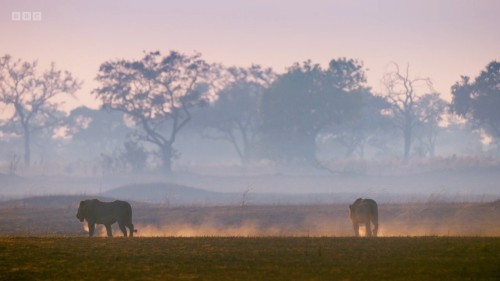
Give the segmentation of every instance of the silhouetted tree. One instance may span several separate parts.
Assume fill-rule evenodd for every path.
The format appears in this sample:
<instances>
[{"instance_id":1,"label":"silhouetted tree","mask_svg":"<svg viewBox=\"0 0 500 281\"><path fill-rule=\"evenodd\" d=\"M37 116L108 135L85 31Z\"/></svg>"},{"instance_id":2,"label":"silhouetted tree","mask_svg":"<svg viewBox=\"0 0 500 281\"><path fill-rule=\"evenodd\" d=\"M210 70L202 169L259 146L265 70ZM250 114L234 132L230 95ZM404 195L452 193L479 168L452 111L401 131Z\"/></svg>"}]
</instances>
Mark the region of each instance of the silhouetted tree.
<instances>
[{"instance_id":1,"label":"silhouetted tree","mask_svg":"<svg viewBox=\"0 0 500 281\"><path fill-rule=\"evenodd\" d=\"M103 108L120 111L129 116L136 124L142 128L142 140L152 143L158 147L164 170L171 173L171 163L176 153L173 146L178 133L191 119L190 108L206 104L209 100L214 98L214 84L217 80L213 76L213 67L204 61L199 53L191 56L172 51L166 56L162 57L160 52L154 52L146 53L142 59L130 61L124 60L110 61L103 63L100 67L97 79L101 86L92 92L101 100Z\"/></svg>"},{"instance_id":2,"label":"silhouetted tree","mask_svg":"<svg viewBox=\"0 0 500 281\"><path fill-rule=\"evenodd\" d=\"M132 140L128 140L128 141L124 143L124 150L121 152L120 157L125 167L129 168L133 171L142 171L146 168L148 155L143 146L136 141Z\"/></svg>"},{"instance_id":3,"label":"silhouetted tree","mask_svg":"<svg viewBox=\"0 0 500 281\"><path fill-rule=\"evenodd\" d=\"M350 120L332 126L329 138L337 142L341 145L346 148L345 156L350 157L356 154L361 158L364 158L365 152L365 148L367 144L375 144L379 142L378 138L383 134L386 134L389 129L390 131L390 119L383 113L390 108L390 105L384 97L374 95L367 89L360 92L360 95L362 103L360 114Z\"/></svg>"},{"instance_id":4,"label":"silhouetted tree","mask_svg":"<svg viewBox=\"0 0 500 281\"><path fill-rule=\"evenodd\" d=\"M419 119L416 113L416 104L421 96L417 92L417 88L423 85L432 91L432 84L429 78L410 78L409 71L409 65L407 65L406 69L403 73L401 72L398 64L393 63L394 70L385 74L383 78L383 82L386 89L386 96L391 105L391 114L393 118L395 127L402 132L404 140L404 159L405 161L409 160L412 143L414 139L414 131L419 122Z\"/></svg>"},{"instance_id":5,"label":"silhouetted tree","mask_svg":"<svg viewBox=\"0 0 500 281\"><path fill-rule=\"evenodd\" d=\"M262 119L262 143L267 157L280 161L287 161L297 160L316 163L316 139L321 130L333 123L345 122L358 114L361 107L361 99L359 93L364 89L365 77L361 63L355 60L342 58L330 62L328 69L323 70L318 64L313 64L309 61L302 64L296 64L288 69L288 72L280 76L264 93L260 107Z\"/></svg>"},{"instance_id":6,"label":"silhouetted tree","mask_svg":"<svg viewBox=\"0 0 500 281\"><path fill-rule=\"evenodd\" d=\"M492 61L487 66L472 83L470 77L462 76L460 81L456 83L452 86L452 100L451 107L453 112L472 121L477 125L481 127L496 140L498 146L500 138L500 62Z\"/></svg>"},{"instance_id":7,"label":"silhouetted tree","mask_svg":"<svg viewBox=\"0 0 500 281\"><path fill-rule=\"evenodd\" d=\"M11 107L12 107L13 116L4 122L3 128L8 128L13 132L22 136L24 140L24 162L27 167L31 162L31 143L33 134L44 129L52 128L60 122L62 117L61 113L58 109L62 102L56 102L54 97L64 95L73 95L81 86L81 82L72 77L71 73L67 71L61 71L56 69L54 63L51 64L50 68L41 74L37 74L37 61L29 62L24 62L20 60L14 61L10 55L6 55L0 58L0 102Z\"/></svg>"},{"instance_id":8,"label":"silhouetted tree","mask_svg":"<svg viewBox=\"0 0 500 281\"><path fill-rule=\"evenodd\" d=\"M422 154L425 155L427 154L432 157L435 156L435 147L438 134L440 130L439 123L443 121L443 117L448 107L448 103L445 100L441 99L439 93L432 93L421 96L416 104L416 114L418 118L417 136L422 146Z\"/></svg>"},{"instance_id":9,"label":"silhouetted tree","mask_svg":"<svg viewBox=\"0 0 500 281\"><path fill-rule=\"evenodd\" d=\"M85 150L78 149L77 153L83 153L87 156L95 157L103 153L110 153L122 144L123 144L129 134L133 133L135 129L127 126L124 120L124 113L117 111L110 111L103 109L93 109L83 106L71 110L65 122L66 130L66 135L71 138L72 144L81 145Z\"/></svg>"},{"instance_id":10,"label":"silhouetted tree","mask_svg":"<svg viewBox=\"0 0 500 281\"><path fill-rule=\"evenodd\" d=\"M207 138L227 141L231 143L243 165L250 159L251 150L255 147L257 135L257 130L260 123L258 111L258 104L265 88L275 79L276 75L271 69L264 69L258 65L254 65L249 68L238 68L234 67L228 69L228 86L218 93L218 97L216 101L204 110L203 123L205 127L203 136Z\"/></svg>"}]
</instances>

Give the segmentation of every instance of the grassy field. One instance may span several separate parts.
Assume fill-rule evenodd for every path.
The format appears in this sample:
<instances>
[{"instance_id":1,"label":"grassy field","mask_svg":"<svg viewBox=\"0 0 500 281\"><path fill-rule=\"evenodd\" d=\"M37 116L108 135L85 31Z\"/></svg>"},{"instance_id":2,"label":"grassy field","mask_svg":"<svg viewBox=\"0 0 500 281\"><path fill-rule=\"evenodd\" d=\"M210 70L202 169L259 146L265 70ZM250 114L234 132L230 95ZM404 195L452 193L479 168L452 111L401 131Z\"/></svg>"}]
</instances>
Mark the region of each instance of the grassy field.
<instances>
[{"instance_id":1,"label":"grassy field","mask_svg":"<svg viewBox=\"0 0 500 281\"><path fill-rule=\"evenodd\" d=\"M262 237L258 238L229 237L219 238L209 237L187 238L140 238L128 239L122 238L40 237L8 237L0 237L0 280L427 280L500 280L500 238L476 237L393 237L371 239L357 238Z\"/></svg>"},{"instance_id":2,"label":"grassy field","mask_svg":"<svg viewBox=\"0 0 500 281\"><path fill-rule=\"evenodd\" d=\"M346 237L353 235L346 205L270 205L230 206L167 206L132 202L134 213L134 223L138 229L137 237L130 239L118 237L110 239L99 237L88 239L83 225L75 217L80 197L70 196L49 196L12 201L0 202L0 280L251 280L500 280L500 201L469 203L438 203L379 204L380 238L372 239ZM104 227L98 226L96 236L104 236ZM115 226L114 235L120 236Z\"/></svg>"}]
</instances>

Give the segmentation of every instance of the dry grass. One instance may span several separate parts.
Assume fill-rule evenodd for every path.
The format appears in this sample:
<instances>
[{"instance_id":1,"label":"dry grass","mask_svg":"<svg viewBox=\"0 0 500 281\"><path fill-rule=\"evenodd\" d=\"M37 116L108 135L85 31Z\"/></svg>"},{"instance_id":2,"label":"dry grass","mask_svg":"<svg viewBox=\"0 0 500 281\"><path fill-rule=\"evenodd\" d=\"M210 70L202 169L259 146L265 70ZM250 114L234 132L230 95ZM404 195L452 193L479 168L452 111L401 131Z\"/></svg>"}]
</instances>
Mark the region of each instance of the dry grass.
<instances>
[{"instance_id":1,"label":"dry grass","mask_svg":"<svg viewBox=\"0 0 500 281\"><path fill-rule=\"evenodd\" d=\"M228 280L500 280L500 238L421 237L417 238L379 238L375 239L284 237L254 238L212 238L208 237L188 238L136 238L132 239L80 238L2 237L0 241L0 280L215 280L219 281Z\"/></svg>"},{"instance_id":2,"label":"dry grass","mask_svg":"<svg viewBox=\"0 0 500 281\"><path fill-rule=\"evenodd\" d=\"M80 197L44 197L9 202L0 204L0 280L244 280L500 280L500 224L500 201L485 203L445 203L383 204L379 206L381 229L381 236L413 236L409 237L383 237L374 239L333 236L350 236L352 232L345 205L266 206L173 207L133 203L135 225L139 228L138 237L132 239L116 238L87 238L82 226L75 216ZM495 237L460 237L469 236L497 236ZM105 232L101 227L98 236Z\"/></svg>"},{"instance_id":3,"label":"dry grass","mask_svg":"<svg viewBox=\"0 0 500 281\"><path fill-rule=\"evenodd\" d=\"M352 236L352 227L348 217L347 204L327 205L237 206L194 206L172 207L131 202L134 212L133 221L139 231L137 236L180 236L184 237L201 236ZM381 236L427 236L431 235L448 236L500 236L500 200L487 203L441 203L437 202L402 204L380 204L379 211ZM86 235L81 223L75 217L78 204L81 197L45 197L5 203L0 204L0 235L9 235L82 236ZM99 226L97 234L104 235L104 228ZM115 235L121 233L115 229Z\"/></svg>"}]
</instances>

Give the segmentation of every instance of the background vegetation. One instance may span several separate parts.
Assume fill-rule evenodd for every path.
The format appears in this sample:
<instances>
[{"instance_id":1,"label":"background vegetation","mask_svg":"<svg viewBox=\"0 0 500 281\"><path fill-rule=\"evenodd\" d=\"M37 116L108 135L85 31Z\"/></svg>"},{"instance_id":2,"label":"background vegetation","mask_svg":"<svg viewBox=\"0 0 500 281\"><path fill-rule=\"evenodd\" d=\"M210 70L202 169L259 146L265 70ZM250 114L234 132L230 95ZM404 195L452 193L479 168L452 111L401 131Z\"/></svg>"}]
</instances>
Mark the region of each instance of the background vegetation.
<instances>
[{"instance_id":1,"label":"background vegetation","mask_svg":"<svg viewBox=\"0 0 500 281\"><path fill-rule=\"evenodd\" d=\"M4 108L0 128L0 166L6 174L44 175L48 174L90 176L118 173L157 171L167 174L176 171L200 172L202 167L238 165L244 167L268 167L272 165L295 165L318 168L332 173L367 172L360 170L349 171L339 161L356 161L369 164L378 161L404 164L425 159L475 157L486 159L498 156L499 121L499 63L492 60L476 78L463 77L454 85L450 85L452 101L447 101L432 88L432 78L412 75L410 66L392 63L383 77L384 90L376 93L366 85L366 71L361 61L348 58L332 59L326 67L311 61L292 64L284 74L256 65L245 67L229 67L205 61L201 54L188 55L173 50L166 55L146 51L140 59L118 59L103 62L95 75L99 85L92 93L100 103L100 109L78 107L67 113L60 109L63 102L77 96L82 83L68 72L59 70L53 64L49 70L39 69L37 62L28 62L5 55L0 59L0 103Z\"/></svg>"}]
</instances>

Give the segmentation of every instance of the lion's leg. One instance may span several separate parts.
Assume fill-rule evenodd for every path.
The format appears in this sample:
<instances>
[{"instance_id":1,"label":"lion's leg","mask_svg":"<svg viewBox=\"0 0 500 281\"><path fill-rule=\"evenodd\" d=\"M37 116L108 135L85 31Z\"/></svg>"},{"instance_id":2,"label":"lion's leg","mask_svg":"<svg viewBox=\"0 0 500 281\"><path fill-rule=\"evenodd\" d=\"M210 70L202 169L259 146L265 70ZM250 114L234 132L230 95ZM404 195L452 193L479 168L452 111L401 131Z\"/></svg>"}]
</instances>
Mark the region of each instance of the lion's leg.
<instances>
[{"instance_id":1,"label":"lion's leg","mask_svg":"<svg viewBox=\"0 0 500 281\"><path fill-rule=\"evenodd\" d=\"M130 235L128 236L133 237L133 233L137 231L134 229L134 225L131 223L129 223L128 228L129 226L130 234Z\"/></svg>"},{"instance_id":2,"label":"lion's leg","mask_svg":"<svg viewBox=\"0 0 500 281\"><path fill-rule=\"evenodd\" d=\"M107 233L108 238L109 237L112 237L112 230L111 225L107 224L108 225L105 225Z\"/></svg>"},{"instance_id":3,"label":"lion's leg","mask_svg":"<svg viewBox=\"0 0 500 281\"><path fill-rule=\"evenodd\" d=\"M378 231L378 222L376 221L373 222L374 226L373 234L376 238L377 237Z\"/></svg>"},{"instance_id":4,"label":"lion's leg","mask_svg":"<svg viewBox=\"0 0 500 281\"><path fill-rule=\"evenodd\" d=\"M125 238L126 236L127 238L127 231L125 225L124 226L123 222L118 222L119 227L122 232Z\"/></svg>"},{"instance_id":5,"label":"lion's leg","mask_svg":"<svg viewBox=\"0 0 500 281\"><path fill-rule=\"evenodd\" d=\"M95 228L95 224L89 222L88 225L89 233L89 237L92 237L94 233Z\"/></svg>"},{"instance_id":6,"label":"lion's leg","mask_svg":"<svg viewBox=\"0 0 500 281\"><path fill-rule=\"evenodd\" d=\"M354 232L356 237L359 237L359 224L357 223L353 223Z\"/></svg>"},{"instance_id":7,"label":"lion's leg","mask_svg":"<svg viewBox=\"0 0 500 281\"><path fill-rule=\"evenodd\" d=\"M366 235L367 237L371 237L372 236L371 225L371 221L369 220L365 223Z\"/></svg>"}]
</instances>

